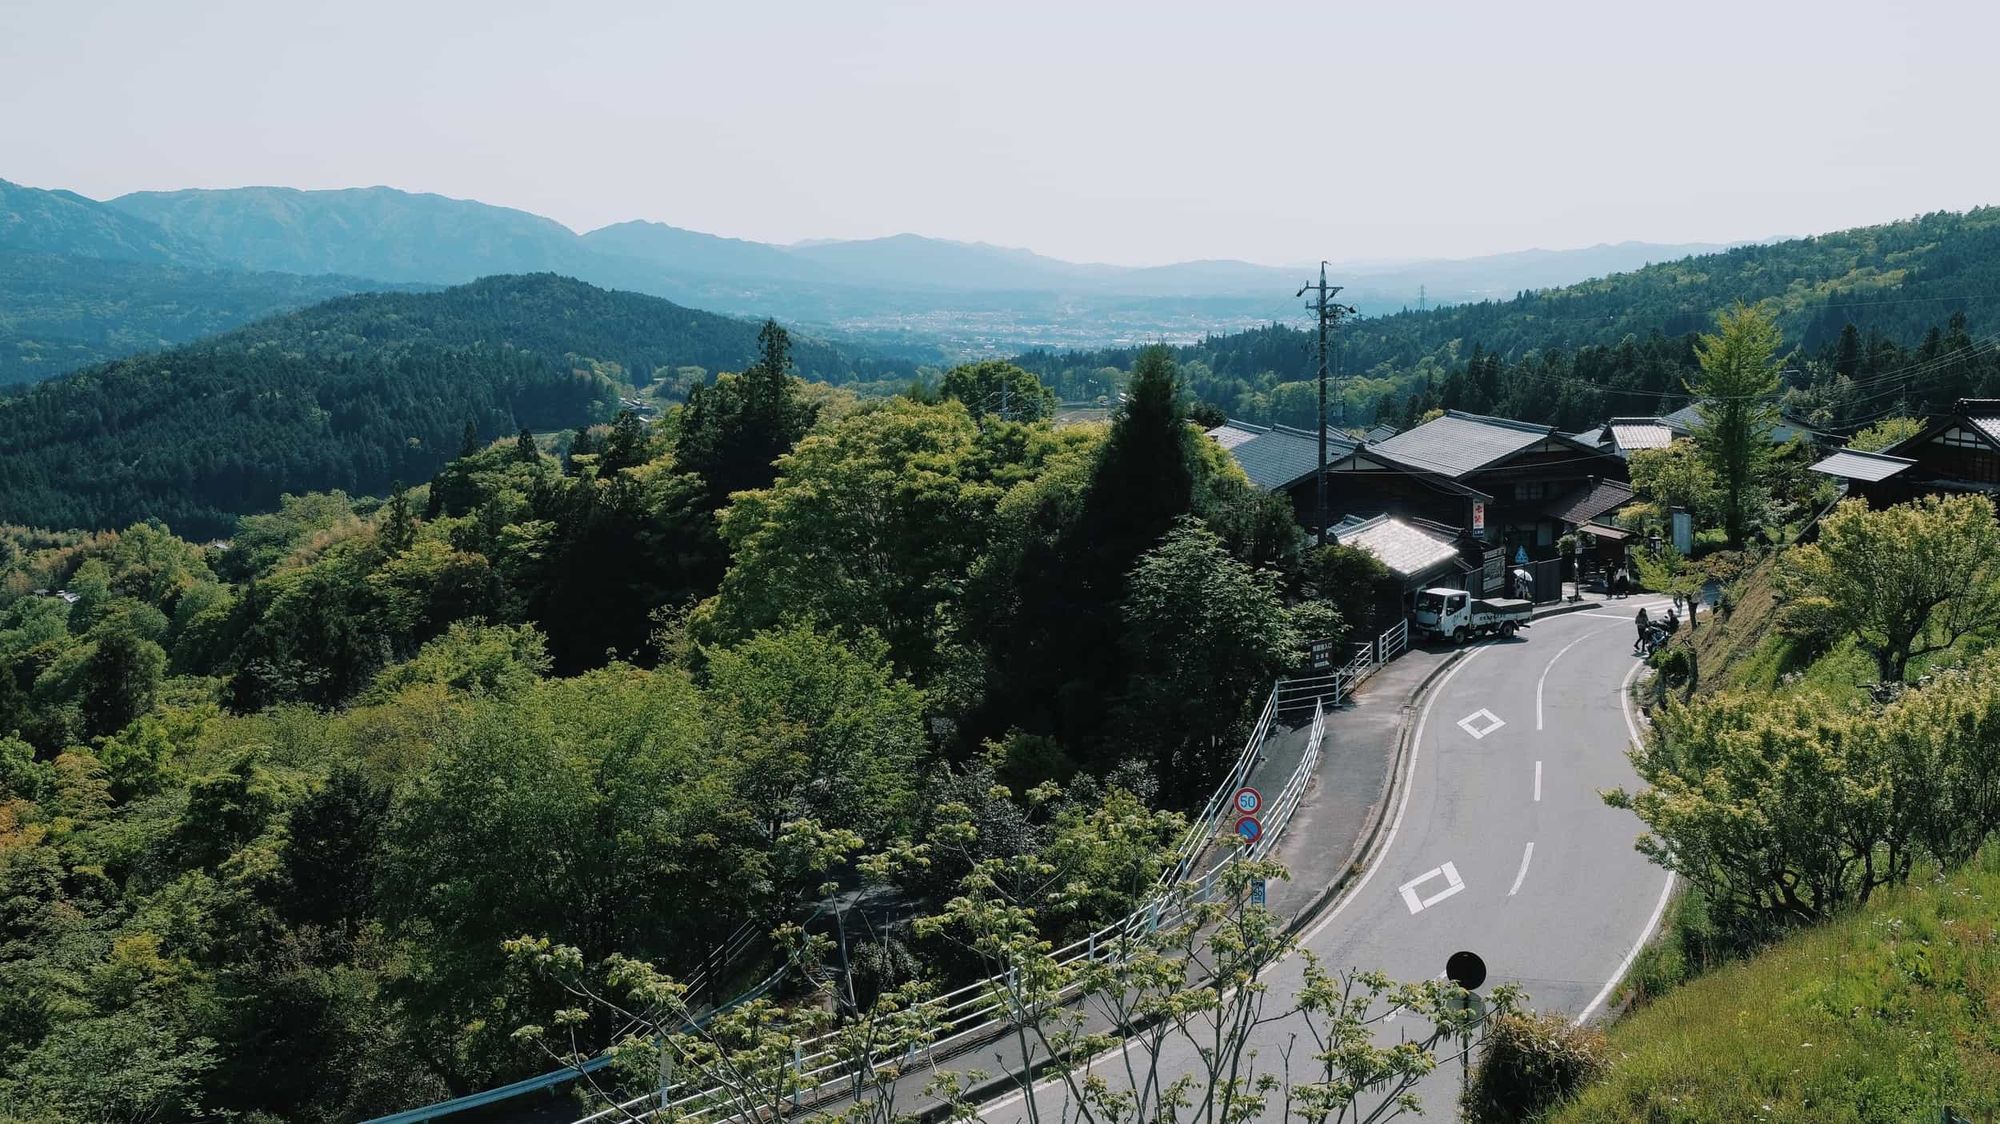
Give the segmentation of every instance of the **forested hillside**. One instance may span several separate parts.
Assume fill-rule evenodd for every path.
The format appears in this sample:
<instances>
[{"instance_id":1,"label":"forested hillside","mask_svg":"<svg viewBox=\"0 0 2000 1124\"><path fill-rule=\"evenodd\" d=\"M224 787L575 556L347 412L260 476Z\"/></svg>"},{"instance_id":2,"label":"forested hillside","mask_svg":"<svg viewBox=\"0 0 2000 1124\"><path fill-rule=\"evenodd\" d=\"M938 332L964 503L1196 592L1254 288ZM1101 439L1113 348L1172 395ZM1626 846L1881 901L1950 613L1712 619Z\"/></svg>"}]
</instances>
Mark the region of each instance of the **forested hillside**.
<instances>
[{"instance_id":1,"label":"forested hillside","mask_svg":"<svg viewBox=\"0 0 2000 1124\"><path fill-rule=\"evenodd\" d=\"M0 384L35 382L101 362L189 342L242 326L254 320L339 296L388 288L412 289L343 276L252 273L170 264L0 250Z\"/></svg>"},{"instance_id":2,"label":"forested hillside","mask_svg":"<svg viewBox=\"0 0 2000 1124\"><path fill-rule=\"evenodd\" d=\"M102 361L187 342L242 325L254 319L345 294L397 286L348 277L236 272L199 242L170 233L145 219L68 192L34 189L0 179L0 384L38 381Z\"/></svg>"},{"instance_id":3,"label":"forested hillside","mask_svg":"<svg viewBox=\"0 0 2000 1124\"><path fill-rule=\"evenodd\" d=\"M504 943L526 934L574 946L593 966L631 955L676 973L694 970L740 922L758 933L810 918L828 880L856 886L858 854L891 850L922 860L872 873L892 899L927 910L982 884L1028 911L1029 933L1065 942L1128 910L1155 885L1182 821L1235 754L1273 675L1346 624L1317 591L1333 575L1383 576L1350 551L1303 555L1285 503L1263 495L1189 425L1163 351L1142 361L1131 400L1111 425L1054 429L1038 396L1009 396L1021 419L989 411L987 389L1028 378L999 364L953 371L942 397L853 398L791 377L787 338L767 325L745 370L701 387L655 424L629 414L576 435L556 457L525 436L474 442L427 485L369 502L321 492L239 520L227 546L197 546L149 522L101 533L0 530L0 1119L65 1124L215 1119L349 1123L549 1069L526 1026L571 1003L551 982L511 969ZM846 970L843 1005L913 982L956 986L982 969L962 940L899 923L848 958L804 948L775 998L809 1011L835 1001L814 982ZM613 1042L626 1020L591 1011L565 1029L586 1052ZM400 353L438 377L467 353L411 344ZM788 957L760 940L743 967L765 972ZM235 349L247 368L277 351L247 339ZM356 362L357 378L391 369L393 356ZM545 369L498 346L528 381Z\"/></svg>"},{"instance_id":4,"label":"forested hillside","mask_svg":"<svg viewBox=\"0 0 2000 1124\"><path fill-rule=\"evenodd\" d=\"M477 438L578 426L610 417L620 393L653 381L655 373L686 380L745 365L756 353L757 325L548 275L494 278L438 293L369 294L335 300L193 345L83 371L0 399L0 518L46 526L96 528L156 517L188 535L222 534L237 515L272 508L283 493L328 489L381 493L395 480L424 480L459 451L468 425ZM892 370L804 341L796 349L801 370L832 382Z\"/></svg>"},{"instance_id":5,"label":"forested hillside","mask_svg":"<svg viewBox=\"0 0 2000 1124\"><path fill-rule=\"evenodd\" d=\"M132 193L109 201L107 207L138 217L182 239L209 247L217 257L250 270L308 273L340 272L385 280L456 283L491 274L559 270L573 273L584 256L573 232L550 219L520 211L430 194L414 194L381 187L307 192L285 187L255 187L220 191L198 190Z\"/></svg>"},{"instance_id":6,"label":"forested hillside","mask_svg":"<svg viewBox=\"0 0 2000 1124\"><path fill-rule=\"evenodd\" d=\"M1985 393L1995 385L1994 332L2000 331L2000 208L1984 208L1699 256L1506 300L1352 320L1339 327L1336 348L1348 422L1400 421L1439 405L1493 412L1575 429L1614 415L1651 414L1686 402L1683 378L1693 370L1693 335L1712 326L1715 311L1739 301L1768 306L1793 352L1785 381L1797 408L1827 425L1847 429L1881 416L1945 407L1961 393ZM1311 424L1314 414L1312 335L1296 328L1275 325L1178 348L1191 391L1224 412L1252 419ZM1019 358L1067 398L1105 394L1135 353L1128 349L1094 352L1033 352Z\"/></svg>"}]
</instances>

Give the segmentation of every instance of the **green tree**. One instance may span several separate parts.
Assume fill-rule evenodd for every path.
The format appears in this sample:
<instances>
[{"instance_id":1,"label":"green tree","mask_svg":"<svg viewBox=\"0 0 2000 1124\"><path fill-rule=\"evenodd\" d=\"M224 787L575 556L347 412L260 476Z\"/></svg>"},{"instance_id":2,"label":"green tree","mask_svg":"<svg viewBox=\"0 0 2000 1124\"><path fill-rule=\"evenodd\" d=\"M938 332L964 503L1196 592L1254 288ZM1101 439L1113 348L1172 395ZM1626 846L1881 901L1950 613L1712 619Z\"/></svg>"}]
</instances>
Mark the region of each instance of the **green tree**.
<instances>
[{"instance_id":1,"label":"green tree","mask_svg":"<svg viewBox=\"0 0 2000 1124\"><path fill-rule=\"evenodd\" d=\"M1149 754L1164 796L1172 807L1188 803L1211 787L1239 746L1256 699L1298 653L1299 641L1269 571L1255 571L1230 557L1221 540L1193 518L1184 518L1135 567L1122 611L1125 626L1123 654L1132 673L1129 689L1117 705L1117 725L1129 746Z\"/></svg>"},{"instance_id":2,"label":"green tree","mask_svg":"<svg viewBox=\"0 0 2000 1124\"><path fill-rule=\"evenodd\" d=\"M1403 588L1401 582L1375 554L1359 547L1334 545L1315 550L1307 560L1305 578L1308 592L1337 609L1346 631L1359 631L1358 641L1372 638L1401 615ZM1322 639L1328 637L1314 636L1304 639Z\"/></svg>"},{"instance_id":3,"label":"green tree","mask_svg":"<svg viewBox=\"0 0 2000 1124\"><path fill-rule=\"evenodd\" d=\"M1057 398L1035 375L1009 362L990 359L955 367L945 373L940 389L943 396L963 403L975 419L992 416L1008 421L1037 421L1052 418Z\"/></svg>"},{"instance_id":4,"label":"green tree","mask_svg":"<svg viewBox=\"0 0 2000 1124\"><path fill-rule=\"evenodd\" d=\"M409 934L408 1021L417 1040L438 1045L430 1061L450 1078L472 1084L523 1070L527 1063L494 1020L542 998L509 988L500 964L501 942L524 927L557 935L599 957L624 950L683 964L695 963L715 930L726 932L757 907L762 847L745 844L749 826L730 817L738 799L725 788L723 763L709 747L697 690L678 672L650 673L616 665L569 680L545 681L513 695L459 701L427 735L433 743L420 771L400 787L384 834L380 900L391 931Z\"/></svg>"},{"instance_id":5,"label":"green tree","mask_svg":"<svg viewBox=\"0 0 2000 1124\"><path fill-rule=\"evenodd\" d=\"M90 632L89 649L79 672L80 704L85 736L94 737L115 733L152 708L167 662L165 653L158 644L138 633L121 618L113 617Z\"/></svg>"},{"instance_id":6,"label":"green tree","mask_svg":"<svg viewBox=\"0 0 2000 1124\"><path fill-rule=\"evenodd\" d=\"M410 504L408 492L400 480L393 485L390 501L387 506L379 536L379 540L384 550L390 553L398 553L409 548L416 538L416 520Z\"/></svg>"},{"instance_id":7,"label":"green tree","mask_svg":"<svg viewBox=\"0 0 2000 1124\"><path fill-rule=\"evenodd\" d=\"M1846 500L1821 521L1818 540L1788 552L1781 575L1792 602L1786 611L1792 619L1810 618L1815 628L1853 636L1874 659L1884 681L1902 681L1912 659L1948 649L1962 637L1991 630L2000 611L2000 528L1995 525L1993 502L1982 495L1932 496L1874 512L1860 500Z\"/></svg>"},{"instance_id":8,"label":"green tree","mask_svg":"<svg viewBox=\"0 0 2000 1124\"><path fill-rule=\"evenodd\" d=\"M1923 431L1925 424L1921 419L1908 417L1890 417L1858 431L1849 442L1847 447L1855 450L1876 452L1887 449L1904 441Z\"/></svg>"},{"instance_id":9,"label":"green tree","mask_svg":"<svg viewBox=\"0 0 2000 1124\"><path fill-rule=\"evenodd\" d=\"M808 621L851 641L873 631L886 641L895 667L927 684L951 657L966 584L998 534L998 507L1009 491L1033 480L1057 458L1075 458L1079 444L1041 425L978 428L958 403L928 406L901 397L866 406L804 440L780 461L780 478L768 489L738 494L720 524L734 557L713 610L713 629L732 639L790 620Z\"/></svg>"},{"instance_id":10,"label":"green tree","mask_svg":"<svg viewBox=\"0 0 2000 1124\"><path fill-rule=\"evenodd\" d=\"M1741 546L1754 517L1762 469L1771 456L1770 431L1778 418L1775 400L1781 381L1775 356L1782 337L1769 314L1741 302L1718 316L1718 333L1701 335L1695 350L1702 374L1687 387L1697 397L1700 417L1694 433L1695 446L1720 488L1722 524L1732 546Z\"/></svg>"},{"instance_id":11,"label":"green tree","mask_svg":"<svg viewBox=\"0 0 2000 1124\"><path fill-rule=\"evenodd\" d=\"M1781 926L1815 921L1895 879L1893 868L1910 857L1908 825L1892 835L1885 813L1891 793L1875 765L1868 718L1833 711L1816 697L1727 694L1686 706L1670 701L1656 713L1653 732L1631 757L1646 788L1631 794L1620 788L1605 795L1609 804L1634 811L1648 829L1636 847L1656 863L1681 874L1699 888L1729 926L1761 935Z\"/></svg>"},{"instance_id":12,"label":"green tree","mask_svg":"<svg viewBox=\"0 0 2000 1124\"><path fill-rule=\"evenodd\" d=\"M732 787L759 820L765 838L775 843L785 823L810 818L882 839L909 822L926 760L922 692L893 675L880 642L851 647L802 626L759 634L736 646L708 652L708 711L711 734L719 741Z\"/></svg>"},{"instance_id":13,"label":"green tree","mask_svg":"<svg viewBox=\"0 0 2000 1124\"><path fill-rule=\"evenodd\" d=\"M541 453L533 434L528 428L523 427L517 436L514 448L514 457L523 463L536 464L540 462Z\"/></svg>"},{"instance_id":14,"label":"green tree","mask_svg":"<svg viewBox=\"0 0 2000 1124\"><path fill-rule=\"evenodd\" d=\"M803 436L811 424L816 410L797 393L790 371L790 340L783 328L768 320L759 336L760 359L739 375L719 378L715 383L692 390L682 412L675 452L678 469L698 475L707 487L710 511L724 507L733 492L768 487L775 476L774 462Z\"/></svg>"},{"instance_id":15,"label":"green tree","mask_svg":"<svg viewBox=\"0 0 2000 1124\"><path fill-rule=\"evenodd\" d=\"M1634 450L1628 463L1634 492L1658 507L1662 517L1675 507L1686 509L1699 527L1711 525L1721 506L1721 489L1710 462L1702 456L1694 442L1676 441L1664 448Z\"/></svg>"}]
</instances>

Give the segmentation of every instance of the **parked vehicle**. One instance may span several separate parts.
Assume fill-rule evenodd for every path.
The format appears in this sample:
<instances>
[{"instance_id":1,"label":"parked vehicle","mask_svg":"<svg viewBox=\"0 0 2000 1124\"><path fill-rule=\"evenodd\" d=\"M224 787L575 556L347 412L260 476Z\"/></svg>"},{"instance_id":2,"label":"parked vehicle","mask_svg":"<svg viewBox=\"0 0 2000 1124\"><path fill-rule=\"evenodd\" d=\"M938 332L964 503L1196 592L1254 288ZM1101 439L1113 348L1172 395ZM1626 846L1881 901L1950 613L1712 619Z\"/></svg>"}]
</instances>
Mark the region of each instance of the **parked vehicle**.
<instances>
[{"instance_id":1,"label":"parked vehicle","mask_svg":"<svg viewBox=\"0 0 2000 1124\"><path fill-rule=\"evenodd\" d=\"M1532 604L1528 600L1508 598L1475 599L1465 590L1446 588L1425 589L1418 595L1414 621L1418 629L1446 640L1461 642L1469 638L1491 635L1511 636L1520 628L1528 627L1532 614Z\"/></svg>"}]
</instances>

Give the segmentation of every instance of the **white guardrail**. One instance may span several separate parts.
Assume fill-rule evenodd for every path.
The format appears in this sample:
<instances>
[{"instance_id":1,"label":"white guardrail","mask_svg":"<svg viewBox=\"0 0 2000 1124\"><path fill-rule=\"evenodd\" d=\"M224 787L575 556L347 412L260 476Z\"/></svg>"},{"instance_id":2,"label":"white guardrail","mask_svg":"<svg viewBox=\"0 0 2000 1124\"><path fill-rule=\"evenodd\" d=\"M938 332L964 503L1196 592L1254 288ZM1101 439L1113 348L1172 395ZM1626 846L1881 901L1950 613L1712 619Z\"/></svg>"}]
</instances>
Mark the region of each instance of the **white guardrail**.
<instances>
[{"instance_id":1,"label":"white guardrail","mask_svg":"<svg viewBox=\"0 0 2000 1124\"><path fill-rule=\"evenodd\" d=\"M1327 710L1348 697L1360 682L1408 647L1407 623L1400 623L1371 642L1357 645L1355 657L1332 674L1279 681L1268 695L1245 746L1189 828L1150 901L1130 915L1055 951L1057 961L1064 964L1111 955L1130 941L1181 919L1169 902L1175 888L1188 884L1222 831L1236 792L1248 782L1275 721L1282 715L1310 710L1313 714L1306 752L1264 814L1264 831L1246 851L1231 851L1201 873L1197 901L1206 899L1223 867L1244 855L1263 857L1273 848L1305 795L1321 756ZM997 979L988 977L929 1000L941 1014L944 1032L921 1053L926 1057L942 1057L1011 1026ZM799 1044L794 1065L799 1085L791 1096L796 1109L826 1099L832 1089L852 1087L858 1076L834 1051L835 1031ZM674 1099L670 1090L650 1092L576 1120L573 1124L594 1124L634 1116L647 1120L667 1113L697 1123L725 1110L713 1088ZM370 1120L367 1124L414 1124L573 1080L578 1069L568 1068L446 1102ZM714 1010L726 1010L769 992L788 970L785 966ZM729 938L719 964L726 967L754 942L747 923ZM916 1060L904 1054L871 1059L871 1069ZM587 1073L604 1067L611 1055L603 1053L578 1067ZM706 982L706 972L691 977L689 983Z\"/></svg>"}]
</instances>

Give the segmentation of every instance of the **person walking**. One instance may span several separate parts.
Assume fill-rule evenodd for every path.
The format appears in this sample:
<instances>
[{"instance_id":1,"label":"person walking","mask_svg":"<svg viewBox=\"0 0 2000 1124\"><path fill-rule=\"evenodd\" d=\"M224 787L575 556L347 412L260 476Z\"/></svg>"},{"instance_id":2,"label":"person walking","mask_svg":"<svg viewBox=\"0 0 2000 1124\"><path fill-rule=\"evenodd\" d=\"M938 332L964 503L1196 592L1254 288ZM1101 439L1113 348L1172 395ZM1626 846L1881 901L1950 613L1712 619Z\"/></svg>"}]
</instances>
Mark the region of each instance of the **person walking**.
<instances>
[{"instance_id":1,"label":"person walking","mask_svg":"<svg viewBox=\"0 0 2000 1124\"><path fill-rule=\"evenodd\" d=\"M1635 618L1635 622L1637 634L1633 648L1634 655L1644 655L1650 625L1649 616L1643 605L1638 611Z\"/></svg>"}]
</instances>

